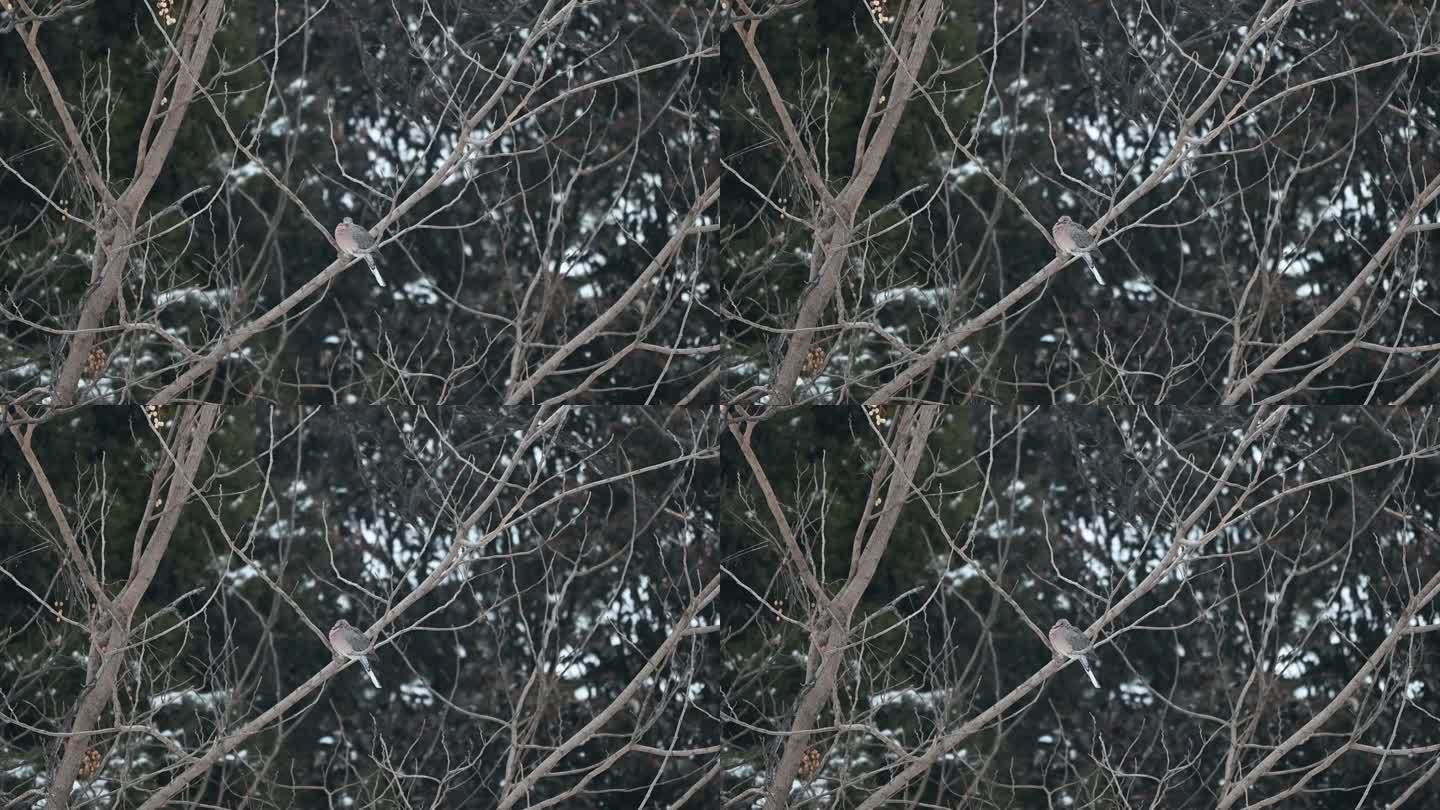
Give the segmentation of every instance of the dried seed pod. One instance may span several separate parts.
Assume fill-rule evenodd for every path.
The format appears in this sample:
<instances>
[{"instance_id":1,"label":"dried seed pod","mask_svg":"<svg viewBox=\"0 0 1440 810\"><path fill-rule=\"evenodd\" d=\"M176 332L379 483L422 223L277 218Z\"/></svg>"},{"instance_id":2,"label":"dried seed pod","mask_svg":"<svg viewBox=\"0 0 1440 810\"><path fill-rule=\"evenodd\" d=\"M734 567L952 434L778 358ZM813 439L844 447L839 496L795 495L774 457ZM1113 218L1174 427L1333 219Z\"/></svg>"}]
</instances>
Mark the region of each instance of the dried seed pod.
<instances>
[{"instance_id":1,"label":"dried seed pod","mask_svg":"<svg viewBox=\"0 0 1440 810\"><path fill-rule=\"evenodd\" d=\"M806 750L803 755L798 775L801 780L808 783L817 775L820 769L821 761L821 755L817 748L811 747Z\"/></svg>"}]
</instances>

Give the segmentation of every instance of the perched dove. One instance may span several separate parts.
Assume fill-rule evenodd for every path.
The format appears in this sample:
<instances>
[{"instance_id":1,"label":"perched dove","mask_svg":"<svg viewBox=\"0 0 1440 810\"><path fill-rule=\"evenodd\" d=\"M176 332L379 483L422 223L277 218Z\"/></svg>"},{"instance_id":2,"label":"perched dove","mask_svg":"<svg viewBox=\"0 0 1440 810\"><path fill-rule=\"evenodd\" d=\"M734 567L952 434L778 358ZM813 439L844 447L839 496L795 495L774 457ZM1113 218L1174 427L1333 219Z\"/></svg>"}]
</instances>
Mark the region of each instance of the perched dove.
<instances>
[{"instance_id":1,"label":"perched dove","mask_svg":"<svg viewBox=\"0 0 1440 810\"><path fill-rule=\"evenodd\" d=\"M1093 672L1087 653L1091 652L1091 641L1082 631L1070 624L1068 620L1062 618L1056 622L1049 632L1049 641L1055 652L1065 657L1078 660L1094 686L1098 689L1102 687Z\"/></svg>"},{"instance_id":2,"label":"perched dove","mask_svg":"<svg viewBox=\"0 0 1440 810\"><path fill-rule=\"evenodd\" d=\"M1052 228L1052 234L1058 246L1066 253L1078 255L1084 259L1099 284L1106 284L1098 271L1096 264L1091 254L1096 248L1097 242L1088 230L1075 223L1067 216L1062 216Z\"/></svg>"},{"instance_id":3,"label":"perched dove","mask_svg":"<svg viewBox=\"0 0 1440 810\"><path fill-rule=\"evenodd\" d=\"M329 633L329 641L335 652L345 658L359 661L364 671L376 688L380 689L380 683L371 669L367 655L372 649L370 640L365 634L342 619L333 626Z\"/></svg>"},{"instance_id":4,"label":"perched dove","mask_svg":"<svg viewBox=\"0 0 1440 810\"><path fill-rule=\"evenodd\" d=\"M365 260L378 284L382 286L386 286L378 270L377 264L372 254L375 244L375 240L366 229L354 224L351 217L345 217L342 223L338 224L334 231L335 240L340 250L347 254L359 256Z\"/></svg>"}]
</instances>

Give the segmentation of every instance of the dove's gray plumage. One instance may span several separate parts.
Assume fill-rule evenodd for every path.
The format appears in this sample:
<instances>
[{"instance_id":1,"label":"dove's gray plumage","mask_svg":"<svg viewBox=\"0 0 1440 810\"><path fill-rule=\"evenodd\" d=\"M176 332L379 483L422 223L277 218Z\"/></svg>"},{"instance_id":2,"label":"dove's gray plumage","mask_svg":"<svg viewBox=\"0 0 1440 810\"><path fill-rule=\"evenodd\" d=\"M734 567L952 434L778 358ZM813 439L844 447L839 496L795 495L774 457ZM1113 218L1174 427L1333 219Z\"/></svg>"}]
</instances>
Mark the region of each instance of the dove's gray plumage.
<instances>
[{"instance_id":1,"label":"dove's gray plumage","mask_svg":"<svg viewBox=\"0 0 1440 810\"><path fill-rule=\"evenodd\" d=\"M1071 220L1069 216L1064 216L1052 227L1052 235L1060 249L1066 253L1082 256L1098 282L1103 285L1104 281L1100 275L1092 255L1097 245L1095 237L1087 230Z\"/></svg>"},{"instance_id":2,"label":"dove's gray plumage","mask_svg":"<svg viewBox=\"0 0 1440 810\"><path fill-rule=\"evenodd\" d=\"M385 283L378 270L377 263L372 254L375 246L375 240L366 229L354 224L350 217L345 217L343 221L335 227L334 236L338 247L347 254L359 256L365 260L378 284L385 287Z\"/></svg>"},{"instance_id":3,"label":"dove's gray plumage","mask_svg":"<svg viewBox=\"0 0 1440 810\"><path fill-rule=\"evenodd\" d=\"M364 633L342 619L336 622L329 633L329 641L335 652L346 658L357 660L376 688L380 688L380 683L370 667L367 655L373 649L370 640Z\"/></svg>"},{"instance_id":4,"label":"dove's gray plumage","mask_svg":"<svg viewBox=\"0 0 1440 810\"><path fill-rule=\"evenodd\" d=\"M1059 619L1049 632L1049 639L1052 647L1059 655L1078 660L1094 686L1099 690L1100 684L1092 669L1087 654L1091 652L1091 643L1085 633L1071 625L1067 619Z\"/></svg>"}]
</instances>

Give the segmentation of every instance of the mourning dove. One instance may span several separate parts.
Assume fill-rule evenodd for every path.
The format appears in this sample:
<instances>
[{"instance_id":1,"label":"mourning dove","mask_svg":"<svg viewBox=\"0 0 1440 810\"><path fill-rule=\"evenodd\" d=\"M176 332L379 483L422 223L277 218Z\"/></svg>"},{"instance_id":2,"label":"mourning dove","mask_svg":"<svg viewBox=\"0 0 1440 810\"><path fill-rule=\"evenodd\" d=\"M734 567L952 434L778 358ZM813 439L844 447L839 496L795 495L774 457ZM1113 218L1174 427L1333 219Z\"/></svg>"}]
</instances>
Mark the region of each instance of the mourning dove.
<instances>
[{"instance_id":1,"label":"mourning dove","mask_svg":"<svg viewBox=\"0 0 1440 810\"><path fill-rule=\"evenodd\" d=\"M1080 256L1084 259L1099 284L1104 285L1104 281L1099 273L1091 253L1095 250L1097 243L1095 237L1086 229L1074 222L1067 216L1062 216L1052 228L1052 234L1057 244L1063 252Z\"/></svg>"},{"instance_id":2,"label":"mourning dove","mask_svg":"<svg viewBox=\"0 0 1440 810\"><path fill-rule=\"evenodd\" d=\"M1091 642L1084 632L1075 627L1066 619L1062 618L1056 622L1049 632L1049 641L1055 652L1067 658L1078 660L1094 686L1099 690L1101 686L1092 669L1087 653L1091 652Z\"/></svg>"},{"instance_id":3,"label":"mourning dove","mask_svg":"<svg viewBox=\"0 0 1440 810\"><path fill-rule=\"evenodd\" d=\"M334 234L337 245L344 253L361 257L365 260L378 284L382 286L387 286L378 271L377 264L372 254L375 244L375 240L366 229L354 224L350 217L345 217L343 221L335 227Z\"/></svg>"},{"instance_id":4,"label":"mourning dove","mask_svg":"<svg viewBox=\"0 0 1440 810\"><path fill-rule=\"evenodd\" d=\"M378 690L381 685L370 666L367 655L372 649L370 638L343 619L336 622L329 633L329 641L334 651L345 658L359 661L364 671Z\"/></svg>"}]
</instances>

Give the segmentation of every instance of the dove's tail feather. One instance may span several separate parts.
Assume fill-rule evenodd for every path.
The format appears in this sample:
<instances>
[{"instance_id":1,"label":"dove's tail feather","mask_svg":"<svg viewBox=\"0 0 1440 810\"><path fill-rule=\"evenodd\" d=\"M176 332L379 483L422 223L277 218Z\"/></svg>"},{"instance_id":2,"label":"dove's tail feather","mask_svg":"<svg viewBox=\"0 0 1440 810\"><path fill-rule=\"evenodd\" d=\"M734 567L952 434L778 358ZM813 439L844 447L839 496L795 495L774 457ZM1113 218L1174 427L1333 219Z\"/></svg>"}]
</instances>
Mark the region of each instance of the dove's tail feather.
<instances>
[{"instance_id":1,"label":"dove's tail feather","mask_svg":"<svg viewBox=\"0 0 1440 810\"><path fill-rule=\"evenodd\" d=\"M368 660L361 657L360 661L363 669L371 681L375 688L380 689L381 685L370 666Z\"/></svg>"},{"instance_id":2,"label":"dove's tail feather","mask_svg":"<svg viewBox=\"0 0 1440 810\"><path fill-rule=\"evenodd\" d=\"M363 256L377 283L381 286L387 286L379 272L376 262L373 257L368 254L364 254Z\"/></svg>"}]
</instances>

